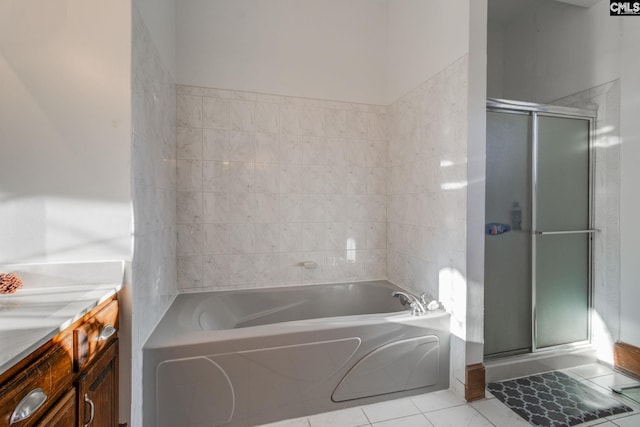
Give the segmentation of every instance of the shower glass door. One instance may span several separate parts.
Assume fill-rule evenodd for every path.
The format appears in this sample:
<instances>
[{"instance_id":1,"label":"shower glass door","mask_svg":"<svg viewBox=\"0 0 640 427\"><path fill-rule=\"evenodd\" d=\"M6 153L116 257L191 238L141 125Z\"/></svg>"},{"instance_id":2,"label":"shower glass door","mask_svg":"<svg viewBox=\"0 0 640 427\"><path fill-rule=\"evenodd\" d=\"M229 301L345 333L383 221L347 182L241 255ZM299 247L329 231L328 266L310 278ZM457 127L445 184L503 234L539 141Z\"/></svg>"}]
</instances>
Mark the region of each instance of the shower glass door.
<instances>
[{"instance_id":1,"label":"shower glass door","mask_svg":"<svg viewBox=\"0 0 640 427\"><path fill-rule=\"evenodd\" d=\"M487 116L486 180L486 218L489 223L509 224L512 231L498 235L486 234L485 239L485 354L512 354L530 351L532 339L531 248L531 117L527 114L488 111ZM516 204L516 215L512 215Z\"/></svg>"},{"instance_id":2,"label":"shower glass door","mask_svg":"<svg viewBox=\"0 0 640 427\"><path fill-rule=\"evenodd\" d=\"M595 230L591 229L592 193L592 160L590 156L590 138L593 116L589 111L560 107L501 100L489 100L487 116L485 276L485 356L499 357L554 348L561 345L587 342L590 336L591 240Z\"/></svg>"},{"instance_id":3,"label":"shower glass door","mask_svg":"<svg viewBox=\"0 0 640 427\"><path fill-rule=\"evenodd\" d=\"M534 119L534 160L534 164L533 269L535 312L535 349L588 340L589 336L590 254L590 199L589 120L572 118L536 115Z\"/></svg>"}]
</instances>

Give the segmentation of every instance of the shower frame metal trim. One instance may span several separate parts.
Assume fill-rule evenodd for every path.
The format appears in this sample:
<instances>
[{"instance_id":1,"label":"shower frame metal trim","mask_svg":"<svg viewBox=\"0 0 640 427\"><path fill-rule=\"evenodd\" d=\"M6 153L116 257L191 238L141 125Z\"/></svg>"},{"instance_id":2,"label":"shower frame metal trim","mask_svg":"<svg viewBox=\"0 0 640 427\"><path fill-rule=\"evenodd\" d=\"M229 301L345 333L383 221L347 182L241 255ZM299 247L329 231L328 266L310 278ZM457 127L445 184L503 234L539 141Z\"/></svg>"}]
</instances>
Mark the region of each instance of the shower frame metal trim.
<instances>
[{"instance_id":1,"label":"shower frame metal trim","mask_svg":"<svg viewBox=\"0 0 640 427\"><path fill-rule=\"evenodd\" d=\"M585 118L596 119L596 111L594 110L569 107L535 103L502 99L494 98L488 98L486 105L488 110L500 112L507 112L516 114L537 113L547 113L558 116L565 116L579 118Z\"/></svg>"},{"instance_id":2,"label":"shower frame metal trim","mask_svg":"<svg viewBox=\"0 0 640 427\"><path fill-rule=\"evenodd\" d=\"M531 284L532 309L531 354L557 351L561 349L580 347L591 343L592 325L593 290L593 233L600 231L593 228L594 214L594 194L595 150L594 145L595 137L596 111L592 110L494 98L488 98L486 105L488 111L513 114L529 115L531 119L531 153L532 157L531 172ZM538 148L538 115L549 117L570 118L588 121L589 125L588 157L589 183L588 229L563 232L550 232L554 234L571 234L584 233L589 235L588 248L588 293L587 340L537 348L536 268L536 237L550 233L537 230L536 214L537 202ZM502 357L497 354L489 357Z\"/></svg>"}]
</instances>

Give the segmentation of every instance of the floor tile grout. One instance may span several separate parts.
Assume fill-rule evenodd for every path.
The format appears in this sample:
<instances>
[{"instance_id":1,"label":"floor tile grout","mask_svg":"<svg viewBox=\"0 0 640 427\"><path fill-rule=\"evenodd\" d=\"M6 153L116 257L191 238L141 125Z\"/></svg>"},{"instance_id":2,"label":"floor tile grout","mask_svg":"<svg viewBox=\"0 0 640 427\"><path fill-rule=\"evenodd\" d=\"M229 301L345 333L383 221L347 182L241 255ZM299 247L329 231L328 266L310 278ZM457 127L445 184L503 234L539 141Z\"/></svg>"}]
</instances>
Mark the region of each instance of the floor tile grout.
<instances>
[{"instance_id":1,"label":"floor tile grout","mask_svg":"<svg viewBox=\"0 0 640 427\"><path fill-rule=\"evenodd\" d=\"M467 405L475 411L488 422L493 426L497 425L489 419L481 412L472 406L471 403L467 403Z\"/></svg>"},{"instance_id":2,"label":"floor tile grout","mask_svg":"<svg viewBox=\"0 0 640 427\"><path fill-rule=\"evenodd\" d=\"M367 414L365 410L364 412L363 406L361 406L359 407L361 411L364 415L367 420L368 422L369 420L369 426L372 426L373 424L373 423Z\"/></svg>"}]
</instances>

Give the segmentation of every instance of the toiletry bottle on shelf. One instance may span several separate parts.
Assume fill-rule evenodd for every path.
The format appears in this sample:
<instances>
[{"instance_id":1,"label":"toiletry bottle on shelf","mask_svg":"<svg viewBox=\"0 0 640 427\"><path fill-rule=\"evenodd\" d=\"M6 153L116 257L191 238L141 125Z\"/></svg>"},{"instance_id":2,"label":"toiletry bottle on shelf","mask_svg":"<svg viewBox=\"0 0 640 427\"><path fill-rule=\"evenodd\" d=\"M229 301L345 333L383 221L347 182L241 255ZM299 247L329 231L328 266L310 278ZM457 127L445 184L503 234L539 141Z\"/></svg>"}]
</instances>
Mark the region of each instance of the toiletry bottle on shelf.
<instances>
[{"instance_id":1,"label":"toiletry bottle on shelf","mask_svg":"<svg viewBox=\"0 0 640 427\"><path fill-rule=\"evenodd\" d=\"M511 228L514 230L521 230L522 216L522 210L519 204L519 202L513 202L512 208L511 211Z\"/></svg>"},{"instance_id":2,"label":"toiletry bottle on shelf","mask_svg":"<svg viewBox=\"0 0 640 427\"><path fill-rule=\"evenodd\" d=\"M485 233L488 235L493 235L493 236L502 234L511 231L511 228L509 224L497 223L493 222L495 223L489 223L485 225Z\"/></svg>"}]
</instances>

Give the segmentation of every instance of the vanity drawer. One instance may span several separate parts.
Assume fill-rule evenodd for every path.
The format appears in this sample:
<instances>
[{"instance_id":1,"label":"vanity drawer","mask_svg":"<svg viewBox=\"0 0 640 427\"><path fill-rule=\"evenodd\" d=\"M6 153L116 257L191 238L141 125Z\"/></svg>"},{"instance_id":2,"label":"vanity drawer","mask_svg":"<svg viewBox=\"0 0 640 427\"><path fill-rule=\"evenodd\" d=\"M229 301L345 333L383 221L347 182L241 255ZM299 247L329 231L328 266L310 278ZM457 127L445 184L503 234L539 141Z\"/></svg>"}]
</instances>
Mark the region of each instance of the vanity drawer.
<instances>
[{"instance_id":1,"label":"vanity drawer","mask_svg":"<svg viewBox=\"0 0 640 427\"><path fill-rule=\"evenodd\" d=\"M113 300L99 311L87 319L73 331L73 337L74 369L78 373L117 337L118 319L118 300Z\"/></svg>"},{"instance_id":2,"label":"vanity drawer","mask_svg":"<svg viewBox=\"0 0 640 427\"><path fill-rule=\"evenodd\" d=\"M71 346L71 336L67 335L57 342L48 350L10 380L3 384L0 390L0 426L31 426L46 412L49 407L55 403L59 395L66 389L71 386L73 373L72 368L72 358L69 350ZM18 411L31 415L21 420L18 416ZM15 410L20 407L23 411ZM12 415L14 419L12 424Z\"/></svg>"},{"instance_id":3,"label":"vanity drawer","mask_svg":"<svg viewBox=\"0 0 640 427\"><path fill-rule=\"evenodd\" d=\"M68 392L64 394L52 408L37 422L37 427L53 427L51 426L59 427L66 426L64 427L75 426L76 422L76 390L72 387Z\"/></svg>"}]
</instances>

